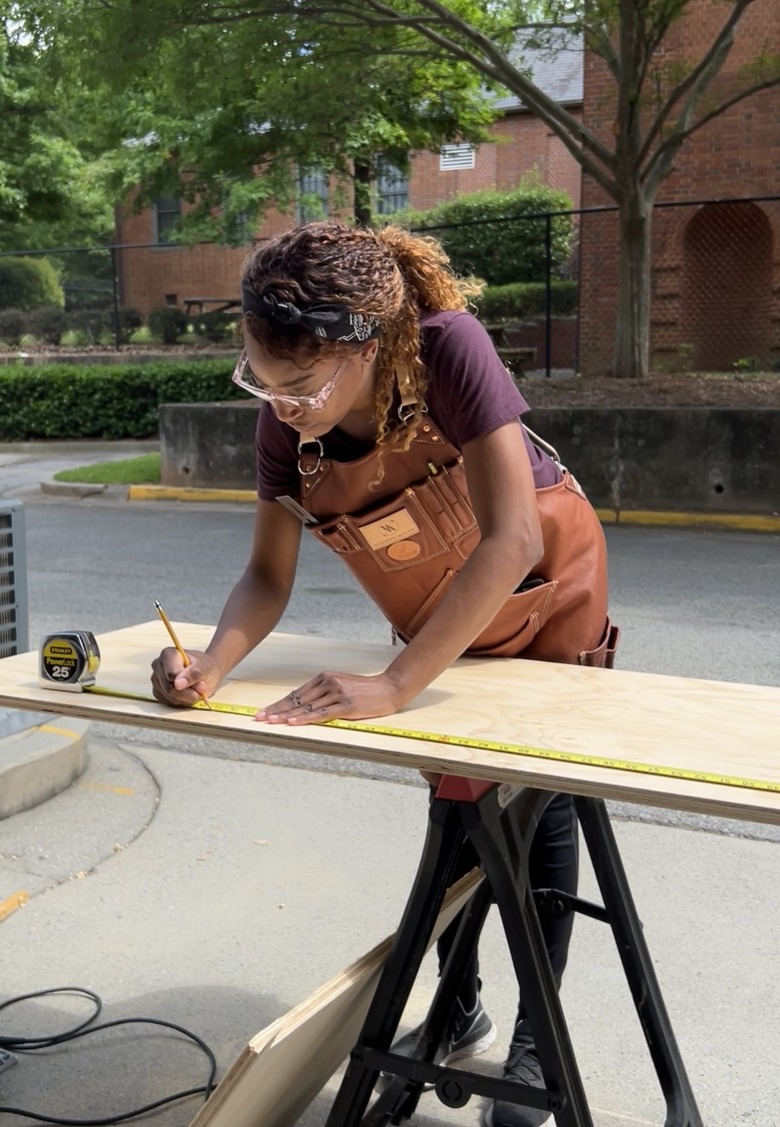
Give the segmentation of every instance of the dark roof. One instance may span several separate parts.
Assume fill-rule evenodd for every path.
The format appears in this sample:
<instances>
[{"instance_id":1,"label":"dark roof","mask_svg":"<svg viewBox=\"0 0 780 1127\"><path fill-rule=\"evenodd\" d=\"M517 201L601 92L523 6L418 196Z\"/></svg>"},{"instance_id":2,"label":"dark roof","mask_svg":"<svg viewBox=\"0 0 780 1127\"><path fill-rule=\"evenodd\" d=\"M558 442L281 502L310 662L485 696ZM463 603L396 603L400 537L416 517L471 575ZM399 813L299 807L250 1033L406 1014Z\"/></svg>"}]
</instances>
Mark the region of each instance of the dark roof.
<instances>
[{"instance_id":1,"label":"dark roof","mask_svg":"<svg viewBox=\"0 0 780 1127\"><path fill-rule=\"evenodd\" d=\"M577 105L583 102L583 67L584 49L582 37L556 32L550 46L541 49L537 46L532 47L519 39L511 60L519 67L527 71L536 85L557 103L564 105ZM522 100L513 94L498 97L496 104L498 108L505 111L522 108Z\"/></svg>"}]
</instances>

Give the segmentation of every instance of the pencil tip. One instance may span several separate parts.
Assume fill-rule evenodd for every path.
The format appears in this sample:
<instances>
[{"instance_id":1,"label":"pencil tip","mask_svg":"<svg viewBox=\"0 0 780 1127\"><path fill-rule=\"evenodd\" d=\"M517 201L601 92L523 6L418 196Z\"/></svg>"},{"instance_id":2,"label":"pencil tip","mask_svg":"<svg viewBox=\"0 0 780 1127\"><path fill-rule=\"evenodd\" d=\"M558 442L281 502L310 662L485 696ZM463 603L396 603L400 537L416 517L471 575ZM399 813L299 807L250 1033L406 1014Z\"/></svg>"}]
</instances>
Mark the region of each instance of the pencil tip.
<instances>
[{"instance_id":1,"label":"pencil tip","mask_svg":"<svg viewBox=\"0 0 780 1127\"><path fill-rule=\"evenodd\" d=\"M162 608L161 603L155 599L154 604L154 605L157 610L161 610Z\"/></svg>"}]
</instances>

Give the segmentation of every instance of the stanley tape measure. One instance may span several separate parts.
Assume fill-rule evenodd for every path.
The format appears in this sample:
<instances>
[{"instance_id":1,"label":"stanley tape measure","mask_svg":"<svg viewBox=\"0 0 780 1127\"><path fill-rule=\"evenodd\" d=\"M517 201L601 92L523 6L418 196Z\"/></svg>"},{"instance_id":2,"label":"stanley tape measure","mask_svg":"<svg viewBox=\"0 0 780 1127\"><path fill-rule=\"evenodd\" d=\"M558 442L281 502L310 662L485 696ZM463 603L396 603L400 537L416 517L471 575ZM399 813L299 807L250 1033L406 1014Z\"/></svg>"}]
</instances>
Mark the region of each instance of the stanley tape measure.
<instances>
[{"instance_id":1,"label":"stanley tape measure","mask_svg":"<svg viewBox=\"0 0 780 1127\"><path fill-rule=\"evenodd\" d=\"M356 721L338 719L321 722L321 726L385 736L510 754L545 760L740 788L780 794L780 783L627 760L607 758L532 746L407 729L360 720ZM39 683L46 688L89 692L94 694L160 704L152 695L98 686L94 681L101 657L94 636L88 631L68 631L45 637L42 642ZM254 717L258 709L253 706L229 704L211 699L208 706L199 701L190 710Z\"/></svg>"},{"instance_id":2,"label":"stanley tape measure","mask_svg":"<svg viewBox=\"0 0 780 1127\"><path fill-rule=\"evenodd\" d=\"M100 653L95 637L91 632L78 630L49 635L41 642L39 673L39 684L44 687L78 692L95 684L95 678L100 662Z\"/></svg>"}]
</instances>

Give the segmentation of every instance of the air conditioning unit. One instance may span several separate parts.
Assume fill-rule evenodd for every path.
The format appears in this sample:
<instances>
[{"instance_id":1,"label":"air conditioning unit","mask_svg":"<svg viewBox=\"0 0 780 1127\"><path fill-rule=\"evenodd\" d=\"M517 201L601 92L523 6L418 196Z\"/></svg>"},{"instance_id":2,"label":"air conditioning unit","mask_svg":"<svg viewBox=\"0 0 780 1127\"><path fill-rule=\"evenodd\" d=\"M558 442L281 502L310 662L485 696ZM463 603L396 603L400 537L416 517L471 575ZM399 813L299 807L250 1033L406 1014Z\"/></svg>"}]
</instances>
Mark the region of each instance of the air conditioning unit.
<instances>
[{"instance_id":1,"label":"air conditioning unit","mask_svg":"<svg viewBox=\"0 0 780 1127\"><path fill-rule=\"evenodd\" d=\"M28 634L29 613L28 608L27 571L24 509L22 502L14 500L0 500L0 658L27 651L29 647Z\"/></svg>"}]
</instances>

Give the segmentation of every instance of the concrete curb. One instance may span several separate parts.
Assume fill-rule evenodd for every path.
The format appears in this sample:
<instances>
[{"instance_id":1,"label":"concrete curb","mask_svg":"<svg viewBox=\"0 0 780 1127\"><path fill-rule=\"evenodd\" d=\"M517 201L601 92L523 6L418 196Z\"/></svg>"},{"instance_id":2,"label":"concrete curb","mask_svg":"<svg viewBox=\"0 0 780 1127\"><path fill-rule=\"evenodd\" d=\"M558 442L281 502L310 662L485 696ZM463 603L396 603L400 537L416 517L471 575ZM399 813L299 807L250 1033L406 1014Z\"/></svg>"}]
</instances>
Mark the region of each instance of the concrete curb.
<instances>
[{"instance_id":1,"label":"concrete curb","mask_svg":"<svg viewBox=\"0 0 780 1127\"><path fill-rule=\"evenodd\" d=\"M696 528L718 530L729 530L780 534L780 513L733 513L637 510L596 508L599 518L604 525L634 525ZM242 489L216 489L154 485L113 486L75 483L43 482L40 487L43 493L81 498L103 494L119 500L136 501L157 501L245 503L255 504L257 497L255 491Z\"/></svg>"},{"instance_id":2,"label":"concrete curb","mask_svg":"<svg viewBox=\"0 0 780 1127\"><path fill-rule=\"evenodd\" d=\"M79 499L103 494L119 499L129 500L129 486L92 483L79 483L46 481L40 483L41 492L48 495L71 497Z\"/></svg>"},{"instance_id":3,"label":"concrete curb","mask_svg":"<svg viewBox=\"0 0 780 1127\"><path fill-rule=\"evenodd\" d=\"M597 508L596 512L602 524L658 526L761 532L780 534L780 514L693 512L638 510L618 510Z\"/></svg>"},{"instance_id":4,"label":"concrete curb","mask_svg":"<svg viewBox=\"0 0 780 1127\"><path fill-rule=\"evenodd\" d=\"M78 719L50 716L42 722L0 738L0 820L34 807L70 786L84 771L88 763L87 735L90 722Z\"/></svg>"}]
</instances>

